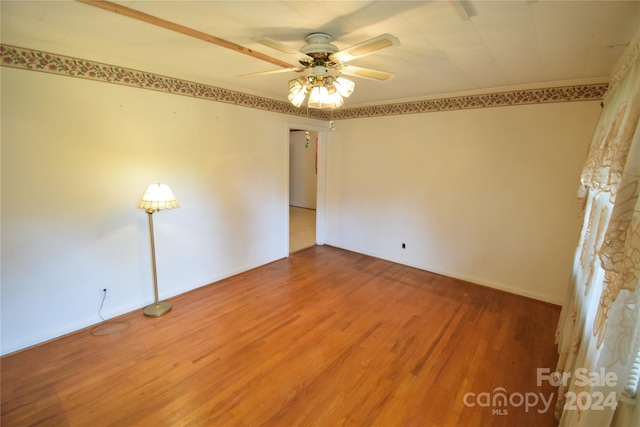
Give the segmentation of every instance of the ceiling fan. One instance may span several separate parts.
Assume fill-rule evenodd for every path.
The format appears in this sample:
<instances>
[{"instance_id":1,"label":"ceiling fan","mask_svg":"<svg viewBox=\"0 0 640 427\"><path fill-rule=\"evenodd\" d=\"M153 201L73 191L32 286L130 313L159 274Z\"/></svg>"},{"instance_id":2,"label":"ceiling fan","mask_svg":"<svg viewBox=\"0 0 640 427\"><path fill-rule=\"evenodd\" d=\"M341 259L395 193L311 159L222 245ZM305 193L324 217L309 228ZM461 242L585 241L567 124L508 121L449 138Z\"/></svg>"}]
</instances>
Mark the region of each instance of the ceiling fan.
<instances>
[{"instance_id":1,"label":"ceiling fan","mask_svg":"<svg viewBox=\"0 0 640 427\"><path fill-rule=\"evenodd\" d=\"M355 86L354 82L341 76L346 75L381 81L391 79L395 75L389 72L354 66L347 63L383 49L400 45L399 39L390 34L383 34L342 50L330 43L332 39L331 35L323 32L314 32L305 37L306 44L298 50L292 48L287 45L268 37L253 39L266 46L297 57L298 65L294 65L281 69L243 75L239 77L251 77L290 72L303 72L305 76L289 81L289 93L288 98L293 105L297 107L301 106L309 93L309 99L307 105L312 108L337 108L343 104L343 98L350 96Z\"/></svg>"}]
</instances>

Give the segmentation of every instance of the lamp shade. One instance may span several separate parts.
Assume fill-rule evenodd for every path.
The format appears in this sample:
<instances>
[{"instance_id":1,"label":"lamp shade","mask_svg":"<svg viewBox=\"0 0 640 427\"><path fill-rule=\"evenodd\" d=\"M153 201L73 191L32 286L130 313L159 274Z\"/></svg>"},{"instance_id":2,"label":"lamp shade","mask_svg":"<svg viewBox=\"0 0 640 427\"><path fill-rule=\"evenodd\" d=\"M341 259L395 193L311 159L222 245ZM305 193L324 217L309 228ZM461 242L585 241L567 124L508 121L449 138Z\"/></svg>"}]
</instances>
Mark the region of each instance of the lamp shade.
<instances>
[{"instance_id":1,"label":"lamp shade","mask_svg":"<svg viewBox=\"0 0 640 427\"><path fill-rule=\"evenodd\" d=\"M173 193L168 185L158 183L150 185L144 194L138 205L139 208L149 211L156 211L176 208L180 206Z\"/></svg>"},{"instance_id":2,"label":"lamp shade","mask_svg":"<svg viewBox=\"0 0 640 427\"><path fill-rule=\"evenodd\" d=\"M301 78L289 81L289 93L288 98L291 103L296 107L300 107L305 99L308 90L307 87L307 83L305 79Z\"/></svg>"},{"instance_id":3,"label":"lamp shade","mask_svg":"<svg viewBox=\"0 0 640 427\"><path fill-rule=\"evenodd\" d=\"M341 95L336 89L336 87L332 86L331 85L328 89L329 99L329 104L331 108L339 108L344 103L343 99Z\"/></svg>"},{"instance_id":4,"label":"lamp shade","mask_svg":"<svg viewBox=\"0 0 640 427\"><path fill-rule=\"evenodd\" d=\"M313 87L309 96L308 105L311 108L325 108L329 107L330 101L329 93L327 87L322 85L320 86L315 86Z\"/></svg>"},{"instance_id":5,"label":"lamp shade","mask_svg":"<svg viewBox=\"0 0 640 427\"><path fill-rule=\"evenodd\" d=\"M355 82L340 76L335 79L334 85L337 91L344 97L349 97L353 93L355 86Z\"/></svg>"},{"instance_id":6,"label":"lamp shade","mask_svg":"<svg viewBox=\"0 0 640 427\"><path fill-rule=\"evenodd\" d=\"M315 74L291 80L288 83L288 100L296 107L300 107L308 96L307 107L317 109L330 108L335 109L343 105L344 99L348 97L353 93L355 86L354 82L341 76L334 77L327 74L327 70L323 68L319 74Z\"/></svg>"}]
</instances>

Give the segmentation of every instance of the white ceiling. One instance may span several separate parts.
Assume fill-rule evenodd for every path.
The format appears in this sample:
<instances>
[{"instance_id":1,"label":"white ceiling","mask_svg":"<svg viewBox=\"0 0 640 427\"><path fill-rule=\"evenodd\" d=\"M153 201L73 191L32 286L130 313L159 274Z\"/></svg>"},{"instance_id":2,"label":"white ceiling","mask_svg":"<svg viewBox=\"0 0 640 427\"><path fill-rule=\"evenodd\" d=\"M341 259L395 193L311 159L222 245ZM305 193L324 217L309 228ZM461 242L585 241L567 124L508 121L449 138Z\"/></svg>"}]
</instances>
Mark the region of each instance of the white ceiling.
<instances>
[{"instance_id":1,"label":"white ceiling","mask_svg":"<svg viewBox=\"0 0 640 427\"><path fill-rule=\"evenodd\" d=\"M356 92L345 102L345 107L510 88L541 87L562 84L607 82L614 66L640 25L640 1L548 1L524 0L496 1L478 0L469 2L478 14L467 20L460 12L460 2L449 1L191 1L175 0L171 1L120 1L115 3L201 31L294 64L295 58L252 41L252 37L267 36L299 49L308 33L318 31L329 32L340 50L384 33L392 33L402 44L356 60L350 64L396 73L392 80L381 82L356 78ZM298 75L287 73L240 79L238 75L277 69L274 65L228 49L75 1L11 1L1 0L1 34L3 43L127 67L286 101L287 81Z\"/></svg>"}]
</instances>

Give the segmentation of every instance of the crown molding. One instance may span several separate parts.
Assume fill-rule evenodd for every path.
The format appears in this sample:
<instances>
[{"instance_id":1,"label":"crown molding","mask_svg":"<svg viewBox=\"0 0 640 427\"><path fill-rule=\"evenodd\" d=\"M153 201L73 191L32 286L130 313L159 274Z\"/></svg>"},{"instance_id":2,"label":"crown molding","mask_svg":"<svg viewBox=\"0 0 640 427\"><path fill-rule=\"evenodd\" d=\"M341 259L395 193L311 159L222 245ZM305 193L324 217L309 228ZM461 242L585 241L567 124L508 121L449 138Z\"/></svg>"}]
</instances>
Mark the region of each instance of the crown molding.
<instances>
[{"instance_id":1,"label":"crown molding","mask_svg":"<svg viewBox=\"0 0 640 427\"><path fill-rule=\"evenodd\" d=\"M500 92L411 101L380 105L339 109L331 111L306 108L296 108L290 103L189 81L113 65L9 45L0 44L1 66L86 79L191 97L280 113L323 120L335 120L398 115L509 106L567 102L603 100L609 85L605 83L574 85L545 88L515 90Z\"/></svg>"}]
</instances>

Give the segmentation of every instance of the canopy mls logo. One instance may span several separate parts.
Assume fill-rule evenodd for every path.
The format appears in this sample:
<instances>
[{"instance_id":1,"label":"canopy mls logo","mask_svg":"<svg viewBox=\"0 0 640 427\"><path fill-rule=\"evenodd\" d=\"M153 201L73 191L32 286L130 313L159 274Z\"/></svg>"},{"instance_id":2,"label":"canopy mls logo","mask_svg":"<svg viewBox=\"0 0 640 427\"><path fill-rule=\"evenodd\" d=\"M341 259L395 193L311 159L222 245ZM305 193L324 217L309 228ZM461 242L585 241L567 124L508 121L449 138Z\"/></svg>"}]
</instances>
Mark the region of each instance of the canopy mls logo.
<instances>
[{"instance_id":1,"label":"canopy mls logo","mask_svg":"<svg viewBox=\"0 0 640 427\"><path fill-rule=\"evenodd\" d=\"M546 400L543 393L529 392L524 393L516 392L508 394L506 389L502 387L497 387L491 392L483 392L478 394L471 392L466 393L463 397L463 402L466 407L490 407L492 410L492 415L508 415L508 407L513 407L518 408L524 406L526 412L534 408L540 413L545 413L549 410L554 396L553 392ZM542 408L537 407L542 403Z\"/></svg>"},{"instance_id":2,"label":"canopy mls logo","mask_svg":"<svg viewBox=\"0 0 640 427\"><path fill-rule=\"evenodd\" d=\"M535 409L539 413L546 413L551 407L555 400L555 392L547 396L541 392L518 392L508 393L504 387L497 387L491 392L484 392L478 393L468 392L463 397L463 404L468 407L476 407L491 408L492 415L509 415L509 408L517 408L524 407L525 413ZM568 386L573 377L573 385L579 388L587 386L590 390L594 387L612 387L616 385L618 380L616 372L606 372L603 367L598 372L591 372L584 368L577 369L573 372L553 372L548 368L537 368L536 385L541 388L544 382L548 382L552 387ZM564 410L594 410L615 409L617 405L616 393L612 391L606 395L600 391L566 391L564 395L565 399Z\"/></svg>"}]
</instances>

